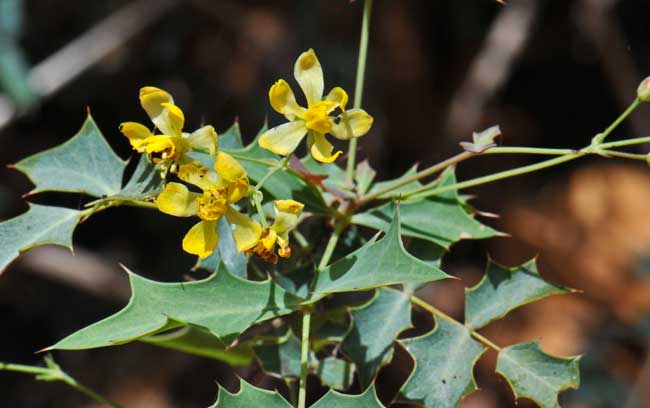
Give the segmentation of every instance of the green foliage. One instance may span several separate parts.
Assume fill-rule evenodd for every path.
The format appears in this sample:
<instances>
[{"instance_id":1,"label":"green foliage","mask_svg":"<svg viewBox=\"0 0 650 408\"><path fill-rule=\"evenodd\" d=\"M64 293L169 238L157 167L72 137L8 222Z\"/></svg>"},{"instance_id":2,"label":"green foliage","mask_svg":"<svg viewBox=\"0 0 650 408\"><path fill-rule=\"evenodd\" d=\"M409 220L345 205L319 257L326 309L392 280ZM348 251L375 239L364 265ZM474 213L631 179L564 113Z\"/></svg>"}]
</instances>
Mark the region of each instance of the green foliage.
<instances>
[{"instance_id":1,"label":"green foliage","mask_svg":"<svg viewBox=\"0 0 650 408\"><path fill-rule=\"evenodd\" d=\"M15 167L28 176L35 186L30 194L46 191L81 192L96 197L115 195L121 191L123 174L126 163L116 155L106 141L90 115L89 115L78 133L68 141L58 146L33 155L20 161Z\"/></svg>"},{"instance_id":2,"label":"green foliage","mask_svg":"<svg viewBox=\"0 0 650 408\"><path fill-rule=\"evenodd\" d=\"M141 155L139 159L136 167L131 177L124 187L116 194L120 197L142 200L152 197L154 197L162 191L163 182L158 171L157 171L155 167L145 155Z\"/></svg>"},{"instance_id":3,"label":"green foliage","mask_svg":"<svg viewBox=\"0 0 650 408\"><path fill-rule=\"evenodd\" d=\"M393 219L385 236L378 241L376 236L359 249L319 272L314 289L315 293L323 295L329 293L362 290L395 284L431 282L437 280L448 278L446 274L436 267L423 262L406 252L400 237L400 219L399 210L396 209Z\"/></svg>"},{"instance_id":4,"label":"green foliage","mask_svg":"<svg viewBox=\"0 0 650 408\"><path fill-rule=\"evenodd\" d=\"M536 263L534 259L526 263L512 268L504 267L490 260L484 278L474 287L466 290L465 322L468 327L476 329L483 327L492 321L503 317L512 310L518 307L554 294L562 294L571 293L572 290L546 282L538 273Z\"/></svg>"},{"instance_id":5,"label":"green foliage","mask_svg":"<svg viewBox=\"0 0 650 408\"><path fill-rule=\"evenodd\" d=\"M374 386L370 386L364 393L357 395L347 395L331 390L319 400L310 407L312 408L384 408L380 401L378 400Z\"/></svg>"},{"instance_id":6,"label":"green foliage","mask_svg":"<svg viewBox=\"0 0 650 408\"><path fill-rule=\"evenodd\" d=\"M249 408L253 407L276 408L291 408L291 405L276 391L274 392L261 389L253 386L240 379L240 390L236 393L231 393L220 386L218 396L216 403L210 408Z\"/></svg>"},{"instance_id":7,"label":"green foliage","mask_svg":"<svg viewBox=\"0 0 650 408\"><path fill-rule=\"evenodd\" d=\"M83 329L67 337L49 348L72 350L111 346L129 342L186 324L191 324L205 328L224 343L229 344L242 332L254 324L278 316L290 313L299 306L301 299L285 291L270 280L263 282L253 282L239 278L231 274L225 267L221 267L217 273L204 280L186 283L160 283L146 279L128 271L133 293L127 306L116 314Z\"/></svg>"},{"instance_id":8,"label":"green foliage","mask_svg":"<svg viewBox=\"0 0 650 408\"><path fill-rule=\"evenodd\" d=\"M262 367L268 374L282 378L296 378L300 376L301 353L301 343L288 329L286 333L271 344L266 344L254 347L255 353Z\"/></svg>"},{"instance_id":9,"label":"green foliage","mask_svg":"<svg viewBox=\"0 0 650 408\"><path fill-rule=\"evenodd\" d=\"M552 408L559 407L558 401L558 392L570 388L577 388L580 382L579 369L579 357L563 358L552 356L542 351L537 340L525 343L517 344L503 349L499 353L496 370L505 378L513 391L516 398L525 397L534 401L543 408Z\"/></svg>"},{"instance_id":10,"label":"green foliage","mask_svg":"<svg viewBox=\"0 0 650 408\"><path fill-rule=\"evenodd\" d=\"M475 391L477 387L472 373L474 365L485 349L481 344L473 340L468 329L461 324L444 320L439 318L433 331L419 337L399 341L414 359L415 365L413 371L402 388L400 399L425 405L427 407L441 408L446 407L457 407L463 398Z\"/></svg>"},{"instance_id":11,"label":"green foliage","mask_svg":"<svg viewBox=\"0 0 650 408\"><path fill-rule=\"evenodd\" d=\"M80 211L64 208L40 205L30 204L29 210L17 217L0 223L0 272L21 253L35 247L47 244L55 244L72 249L72 235L81 215Z\"/></svg>"},{"instance_id":12,"label":"green foliage","mask_svg":"<svg viewBox=\"0 0 650 408\"><path fill-rule=\"evenodd\" d=\"M462 239L479 239L492 237L498 235L497 231L478 222L464 209L456 191L449 191L432 197L412 202L406 202L399 203L393 201L381 206L353 216L352 222L376 229L386 229L398 205L400 207L402 235L427 240L443 248L447 249L454 243ZM448 170L439 177L438 186L444 186L456 183L456 179L452 168Z\"/></svg>"},{"instance_id":13,"label":"green foliage","mask_svg":"<svg viewBox=\"0 0 650 408\"><path fill-rule=\"evenodd\" d=\"M411 326L411 308L409 299L404 293L391 289L383 288L376 291L375 297L367 304L352 311L352 328L345 338L342 345L342 352L356 364L360 384L365 387L372 383L381 366L389 362L392 357L393 349L393 344L399 333Z\"/></svg>"},{"instance_id":14,"label":"green foliage","mask_svg":"<svg viewBox=\"0 0 650 408\"><path fill-rule=\"evenodd\" d=\"M344 390L350 387L353 381L353 374L354 372L352 363L345 360L332 357L326 357L320 361L318 368L318 376L320 377L322 384L336 390Z\"/></svg>"}]
</instances>

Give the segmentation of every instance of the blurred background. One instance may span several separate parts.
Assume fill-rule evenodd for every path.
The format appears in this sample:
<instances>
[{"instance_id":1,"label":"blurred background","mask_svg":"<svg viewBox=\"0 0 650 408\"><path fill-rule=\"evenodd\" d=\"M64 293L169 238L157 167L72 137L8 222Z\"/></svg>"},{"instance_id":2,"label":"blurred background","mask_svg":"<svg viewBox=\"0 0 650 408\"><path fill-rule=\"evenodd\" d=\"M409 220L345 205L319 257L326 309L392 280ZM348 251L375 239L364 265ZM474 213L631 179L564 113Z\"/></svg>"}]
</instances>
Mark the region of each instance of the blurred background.
<instances>
[{"instance_id":1,"label":"blurred background","mask_svg":"<svg viewBox=\"0 0 650 408\"><path fill-rule=\"evenodd\" d=\"M153 85L169 90L185 112L188 129L208 122L221 132L238 120L247 143L267 118L272 126L282 119L268 107L268 88L277 78L291 79L294 59L307 48L314 47L325 70L326 89L339 84L352 96L363 2L342 0L261 1L157 0L62 1L0 0L0 220L11 218L27 210L21 196L32 188L25 176L4 166L39 151L62 143L78 131L89 108L112 147L125 159L133 154L117 126L124 121L148 121L137 100L140 86ZM505 7L493 0L374 1L364 106L376 119L372 132L360 141L361 157L368 158L382 179L398 176L415 162L428 166L459 151L458 142L470 139L473 131L500 124L503 145L580 148L616 118L634 98L637 85L650 71L650 2L639 0L510 0ZM583 354L581 390L562 393L560 402L569 407L650 407L648 347L650 340L650 174L647 164L600 158L586 158L549 170L470 189L476 207L502 216L483 221L513 236L458 244L444 259L443 268L463 281L435 283L424 294L427 300L459 319L463 314L463 288L479 281L488 254L500 263L516 264L539 254L540 272L549 280L583 290L580 294L546 299L520 309L483 331L500 346L538 338L547 352L564 355ZM117 262L156 280L179 281L195 261L179 249L180 238L191 222L140 209L119 208L99 214L76 229L75 257L58 247L43 247L29 252L9 267L0 279L0 360L35 365L42 358L33 353L80 328L120 309L128 297L128 283ZM57 361L74 377L129 407L199 407L214 401L218 382L230 390L237 389L237 374L259 386L286 388L251 368L234 371L223 364L140 343L115 348L54 354ZM88 400L60 383L38 383L28 376L0 371L0 405L10 407L92 407ZM493 372L495 355L487 353L474 370L481 390L463 402L462 408L515 407L505 382ZM465 179L535 162L535 157L502 155L474 159L459 166L459 178ZM379 374L380 398L388 402L408 373L407 357L399 350L392 364ZM611 138L650 135L650 106L641 106ZM43 194L33 201L76 206L82 198ZM326 392L313 381L311 401ZM635 152L647 153L647 146L639 146ZM518 406L533 406L521 399Z\"/></svg>"}]
</instances>

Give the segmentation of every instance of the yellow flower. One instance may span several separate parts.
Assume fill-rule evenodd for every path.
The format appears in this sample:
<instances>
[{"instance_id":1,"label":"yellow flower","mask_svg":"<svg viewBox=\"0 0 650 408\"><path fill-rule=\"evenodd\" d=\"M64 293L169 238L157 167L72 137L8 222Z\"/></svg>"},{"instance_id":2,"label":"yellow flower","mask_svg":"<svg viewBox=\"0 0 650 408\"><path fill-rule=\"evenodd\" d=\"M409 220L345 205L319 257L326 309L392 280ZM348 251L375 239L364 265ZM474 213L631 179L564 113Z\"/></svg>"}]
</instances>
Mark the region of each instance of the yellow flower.
<instances>
[{"instance_id":1,"label":"yellow flower","mask_svg":"<svg viewBox=\"0 0 650 408\"><path fill-rule=\"evenodd\" d=\"M120 130L129 140L134 150L150 155L154 155L153 160L157 163L163 162L172 164L171 171L175 172L177 165L189 162L185 154L191 150L199 150L214 156L218 146L217 134L212 126L204 126L192 133L187 133L182 131L185 119L182 110L174 104L172 96L164 90L154 87L142 87L140 91L140 103L156 127L162 134L154 134L144 125L134 122L125 122L120 125Z\"/></svg>"},{"instance_id":2,"label":"yellow flower","mask_svg":"<svg viewBox=\"0 0 650 408\"><path fill-rule=\"evenodd\" d=\"M275 200L274 207L276 216L273 225L263 231L257 243L246 252L253 253L264 260L276 263L278 258L274 252L276 243L279 245L278 254L280 257L287 258L291 257L291 249L289 245L289 232L297 226L300 214L304 206L302 203L292 200Z\"/></svg>"},{"instance_id":3,"label":"yellow flower","mask_svg":"<svg viewBox=\"0 0 650 408\"><path fill-rule=\"evenodd\" d=\"M222 152L217 152L214 166L216 171L193 164L185 164L180 166L178 173L180 179L201 189L202 193L191 192L184 184L173 182L167 183L164 189L154 202L161 212L180 217L198 216L201 220L191 228L185 236L182 242L183 249L187 252L198 256L202 259L212 254L217 245L219 237L216 229L218 220L224 215L233 228L233 236L239 251L246 251L256 245L262 234L262 229L259 224L237 210L231 206L246 195L249 184L246 172L242 166L231 156Z\"/></svg>"},{"instance_id":4,"label":"yellow flower","mask_svg":"<svg viewBox=\"0 0 650 408\"><path fill-rule=\"evenodd\" d=\"M271 107L288 118L289 122L268 130L259 139L260 146L277 154L286 156L294 151L307 133L308 148L316 160L330 164L340 155L341 151L332 154L333 147L324 135L329 134L342 141L362 136L368 132L374 119L362 109L352 109L345 111L349 96L341 87L335 87L323 98L324 82L322 69L314 51L310 49L299 56L294 67L294 76L305 96L307 103L307 109L299 106L288 83L280 78L270 89L269 96ZM338 116L334 116L337 109L341 112Z\"/></svg>"}]
</instances>

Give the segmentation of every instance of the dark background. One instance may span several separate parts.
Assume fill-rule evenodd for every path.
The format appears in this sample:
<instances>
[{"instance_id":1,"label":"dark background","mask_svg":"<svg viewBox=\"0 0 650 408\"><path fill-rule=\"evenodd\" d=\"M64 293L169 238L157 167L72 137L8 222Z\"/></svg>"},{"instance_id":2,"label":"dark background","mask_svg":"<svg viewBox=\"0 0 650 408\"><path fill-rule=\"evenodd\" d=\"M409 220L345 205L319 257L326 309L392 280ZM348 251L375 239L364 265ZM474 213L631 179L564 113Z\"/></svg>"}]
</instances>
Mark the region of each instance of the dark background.
<instances>
[{"instance_id":1,"label":"dark background","mask_svg":"<svg viewBox=\"0 0 650 408\"><path fill-rule=\"evenodd\" d=\"M247 143L267 118L272 126L282 119L269 108L267 91L276 78L286 78L298 93L292 74L294 59L307 48L314 48L323 66L327 89L340 84L352 98L363 2L328 1L34 1L0 0L0 116L1 164L5 165L69 139L81 126L88 106L112 147L125 159L133 154L117 126L124 121L147 122L137 98L140 86L153 85L169 90L185 113L188 130L208 122L221 132L238 119ZM459 152L458 142L471 139L471 132L499 123L503 145L578 148L588 144L592 136L607 127L634 98L637 84L650 72L650 2L639 0L511 0L506 7L490 0L374 1L363 107L376 118L372 131L360 141L360 158L368 158L382 180L400 175L416 161L425 167ZM502 218L483 220L513 237L461 243L444 259L445 270L464 281L436 284L422 295L454 316L462 317L463 288L478 282L488 253L500 263L515 264L539 254L541 273L549 279L585 291L581 294L550 299L522 308L484 332L501 345L538 338L549 353L568 355L583 354L581 390L564 393L559 401L570 407L642 407L632 397L648 402L642 384L650 384L650 363L645 362L650 334L650 173L646 164L587 157L556 168L468 190L479 209L500 214ZM121 308L129 292L118 261L145 276L168 281L183 279L194 260L180 250L180 238L191 222L140 209L119 208L96 215L75 232L75 258L59 248L39 248L18 259L0 278L0 360L35 365L42 358L33 352ZM58 362L76 378L130 407L203 407L215 399L217 382L236 390L236 374L223 364L139 344L115 348L54 354ZM0 372L0 406L17 407L91 406L86 399L60 383L43 383L21 374ZM502 379L493 373L494 356L488 354L475 369L481 391L466 400L461 407L506 407L515 405ZM24 175L4 167L0 171L0 220L14 217L28 208L20 196L32 188ZM466 179L534 162L536 157L500 155L474 159L459 166L459 178ZM647 136L650 131L650 106L641 106L611 138ZM407 358L398 352L394 364L379 375L385 402L403 378ZM65 83L57 79L93 60L93 53L114 38L117 44ZM33 201L78 206L82 198L44 194ZM282 386L248 369L236 373L263 387ZM56 85L48 91L34 78L39 70ZM68 45L73 50L53 66L45 63ZM86 43L76 41L99 27L106 27ZM312 384L313 400L325 391ZM139 27L139 32L128 36L129 27ZM647 146L640 146L633 152L647 153Z\"/></svg>"}]
</instances>

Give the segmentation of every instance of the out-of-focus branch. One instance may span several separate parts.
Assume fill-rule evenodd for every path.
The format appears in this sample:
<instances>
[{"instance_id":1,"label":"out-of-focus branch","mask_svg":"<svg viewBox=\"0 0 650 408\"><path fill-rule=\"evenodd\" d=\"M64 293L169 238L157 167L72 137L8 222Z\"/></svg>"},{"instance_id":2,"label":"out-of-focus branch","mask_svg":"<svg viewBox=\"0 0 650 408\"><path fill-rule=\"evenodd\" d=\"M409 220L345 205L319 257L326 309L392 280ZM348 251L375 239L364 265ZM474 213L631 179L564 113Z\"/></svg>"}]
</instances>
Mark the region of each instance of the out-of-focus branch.
<instances>
[{"instance_id":1,"label":"out-of-focus branch","mask_svg":"<svg viewBox=\"0 0 650 408\"><path fill-rule=\"evenodd\" d=\"M532 27L539 10L538 0L518 0L503 7L491 26L484 44L472 63L464 80L456 93L451 100L448 117L445 127L446 133L456 140L466 139L476 127L483 113L484 108L489 99L500 89L507 79L513 66L516 62L532 32Z\"/></svg>"},{"instance_id":2,"label":"out-of-focus branch","mask_svg":"<svg viewBox=\"0 0 650 408\"><path fill-rule=\"evenodd\" d=\"M32 68L28 75L28 82L34 92L41 98L46 98L54 94L64 86L127 41L136 34L144 30L178 3L180 0L138 0L120 9ZM15 108L7 97L0 95L0 129L6 126L18 114Z\"/></svg>"}]
</instances>

